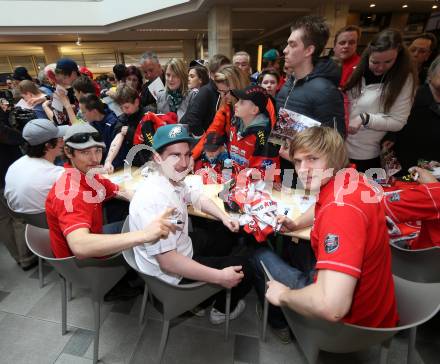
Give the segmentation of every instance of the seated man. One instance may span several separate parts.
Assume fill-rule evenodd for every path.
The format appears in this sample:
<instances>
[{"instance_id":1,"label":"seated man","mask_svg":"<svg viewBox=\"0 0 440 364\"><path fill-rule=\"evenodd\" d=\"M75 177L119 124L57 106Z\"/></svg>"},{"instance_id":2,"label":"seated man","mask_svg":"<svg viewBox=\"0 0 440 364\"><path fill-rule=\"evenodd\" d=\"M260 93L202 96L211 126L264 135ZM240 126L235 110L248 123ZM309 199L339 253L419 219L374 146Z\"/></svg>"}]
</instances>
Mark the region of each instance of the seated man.
<instances>
[{"instance_id":1,"label":"seated man","mask_svg":"<svg viewBox=\"0 0 440 364\"><path fill-rule=\"evenodd\" d=\"M75 256L80 259L92 257L100 257L113 254L140 244L152 244L160 238L166 238L174 228L168 219L172 211L161 211L149 221L149 225L141 226L137 231L121 234L122 223L107 225L103 227L102 204L105 199L115 197L131 199L131 192L120 188L116 185L96 173L100 163L105 145L97 130L88 124L80 123L69 127L64 137L65 144L64 151L70 163L65 165L65 171L49 192L46 201L46 212L50 233L51 247L56 258Z\"/></svg>"},{"instance_id":2,"label":"seated man","mask_svg":"<svg viewBox=\"0 0 440 364\"><path fill-rule=\"evenodd\" d=\"M46 119L34 119L27 123L23 130L23 138L26 142L25 146L26 154L13 163L8 170L5 179L5 190L4 194L9 206L13 211L21 213L34 214L40 213L45 211L45 203L48 192L56 181L64 171L63 167L54 165L55 157L62 155L63 142L62 138L67 130L65 126L57 127L54 123Z\"/></svg>"},{"instance_id":3,"label":"seated man","mask_svg":"<svg viewBox=\"0 0 440 364\"><path fill-rule=\"evenodd\" d=\"M154 219L158 212L168 208L176 209L173 218L180 227L166 238L161 239L155 246L139 246L134 249L135 258L139 268L146 274L157 277L167 282L176 284L190 280L203 281L220 285L226 288L232 288L231 311L230 319L238 317L243 311L245 307L244 297L251 288L251 279L247 266L247 258L242 256L230 256L230 245L233 238L223 227L209 232L196 230L189 235L188 230L189 222L187 204L191 203L219 220L232 232L238 231L239 226L237 221L233 220L211 200L185 184L183 180L192 167L190 144L193 140L183 124L161 126L153 137L153 162L158 172L150 174L138 188L130 204L130 230L138 230ZM219 324L225 321L225 291L216 296L214 305L210 313L210 321L214 324Z\"/></svg>"},{"instance_id":4,"label":"seated man","mask_svg":"<svg viewBox=\"0 0 440 364\"><path fill-rule=\"evenodd\" d=\"M376 191L366 180L353 169L343 169L349 164L342 137L335 130L324 127L314 127L299 133L291 143L290 154L299 177L306 190L319 192L315 208L315 219L311 237L311 244L316 257L316 272L303 272L290 266L269 249L263 249L257 252L254 258L257 278L257 291L262 300L264 293L264 279L260 261L264 263L276 281L269 282L266 297L275 306L283 305L302 314L336 322L341 320L348 323L372 327L394 327L398 321L391 267L391 258L384 209L380 203L371 203L371 196L376 196ZM272 306L269 315L269 323L280 329L286 328L287 324ZM279 218L282 232L296 229L296 223L284 216Z\"/></svg>"}]
</instances>

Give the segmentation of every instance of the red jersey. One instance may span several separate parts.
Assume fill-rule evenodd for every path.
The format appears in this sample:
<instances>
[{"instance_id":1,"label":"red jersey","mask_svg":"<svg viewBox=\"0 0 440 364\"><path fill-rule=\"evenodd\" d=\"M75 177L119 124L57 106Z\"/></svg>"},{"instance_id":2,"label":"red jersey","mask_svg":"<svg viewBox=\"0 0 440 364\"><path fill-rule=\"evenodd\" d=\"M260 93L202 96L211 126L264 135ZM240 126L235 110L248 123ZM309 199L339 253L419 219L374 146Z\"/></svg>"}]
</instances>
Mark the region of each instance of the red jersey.
<instances>
[{"instance_id":1,"label":"red jersey","mask_svg":"<svg viewBox=\"0 0 440 364\"><path fill-rule=\"evenodd\" d=\"M89 181L85 175L75 168L67 165L65 171L53 186L49 192L46 201L46 215L50 233L51 247L56 258L62 258L72 256L73 254L68 245L66 238L67 235L80 228L88 228L91 233L97 234L102 233L103 220L102 213L102 202L112 197L114 197L119 188L109 180L97 175Z\"/></svg>"},{"instance_id":2,"label":"red jersey","mask_svg":"<svg viewBox=\"0 0 440 364\"><path fill-rule=\"evenodd\" d=\"M420 232L408 246L412 249L419 249L428 248L434 246L440 246L440 183L430 183L417 185L411 184L406 188L401 185L402 189L390 191L385 195L382 201L389 223L396 232L404 235L402 229L408 225L415 228L419 228Z\"/></svg>"},{"instance_id":3,"label":"red jersey","mask_svg":"<svg viewBox=\"0 0 440 364\"><path fill-rule=\"evenodd\" d=\"M267 168L274 165L279 169L280 165L278 149L267 141L271 130L269 119L264 123L260 123L252 124L242 130L241 124L242 120L235 117L230 129L228 147L230 158L234 161L238 171L247 168L254 168L260 171L262 179ZM262 114L258 114L262 121L265 116Z\"/></svg>"},{"instance_id":4,"label":"red jersey","mask_svg":"<svg viewBox=\"0 0 440 364\"><path fill-rule=\"evenodd\" d=\"M206 159L204 153L201 158L196 161L195 160L194 169L196 175L201 175L202 177L203 184L220 184L224 182L222 176L223 164L220 160L213 164Z\"/></svg>"},{"instance_id":5,"label":"red jersey","mask_svg":"<svg viewBox=\"0 0 440 364\"><path fill-rule=\"evenodd\" d=\"M398 319L391 268L391 254L384 210L380 203L364 203L365 196L372 196L376 194L373 187L363 181L363 175L356 173L350 176L341 171L321 188L315 209L315 219L311 235L311 244L317 260L316 270L326 269L341 272L357 279L350 310L343 319L344 322L369 327L394 327L398 323ZM345 190L350 191L348 187L349 183L357 183L356 188L351 194L341 195Z\"/></svg>"}]
</instances>

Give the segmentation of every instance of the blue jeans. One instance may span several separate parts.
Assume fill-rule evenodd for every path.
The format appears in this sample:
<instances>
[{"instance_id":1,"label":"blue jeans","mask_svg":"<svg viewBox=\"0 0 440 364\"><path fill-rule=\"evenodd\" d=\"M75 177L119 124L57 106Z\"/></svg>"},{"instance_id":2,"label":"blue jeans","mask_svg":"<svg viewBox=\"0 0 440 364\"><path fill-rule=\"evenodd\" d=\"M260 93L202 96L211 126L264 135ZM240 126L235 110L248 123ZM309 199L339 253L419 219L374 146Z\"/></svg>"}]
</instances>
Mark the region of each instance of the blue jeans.
<instances>
[{"instance_id":1,"label":"blue jeans","mask_svg":"<svg viewBox=\"0 0 440 364\"><path fill-rule=\"evenodd\" d=\"M103 234L117 234L121 233L124 221L119 221L111 223L104 225L103 226Z\"/></svg>"},{"instance_id":2,"label":"blue jeans","mask_svg":"<svg viewBox=\"0 0 440 364\"><path fill-rule=\"evenodd\" d=\"M263 269L260 263L262 261L271 274L273 279L293 289L300 289L312 283L315 272L315 270L304 272L291 266L287 263L273 251L267 248L262 248L257 250L251 260L255 275L255 286L260 302L263 303L266 289L264 273ZM286 328L288 325L280 308L269 304L268 319L269 324L276 329Z\"/></svg>"}]
</instances>

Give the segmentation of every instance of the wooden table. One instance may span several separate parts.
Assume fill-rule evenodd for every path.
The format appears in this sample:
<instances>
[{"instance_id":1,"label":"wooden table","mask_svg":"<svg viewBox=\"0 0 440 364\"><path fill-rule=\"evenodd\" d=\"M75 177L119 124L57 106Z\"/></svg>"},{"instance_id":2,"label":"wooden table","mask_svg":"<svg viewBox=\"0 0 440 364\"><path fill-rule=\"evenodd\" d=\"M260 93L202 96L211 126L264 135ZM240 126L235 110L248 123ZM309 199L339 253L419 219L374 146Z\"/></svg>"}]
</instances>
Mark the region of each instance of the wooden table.
<instances>
[{"instance_id":1,"label":"wooden table","mask_svg":"<svg viewBox=\"0 0 440 364\"><path fill-rule=\"evenodd\" d=\"M111 179L115 183L127 189L135 190L144 177L140 174L140 170L135 167L124 172L124 170L120 170L111 175L106 177ZM283 189L282 192L273 190L271 193L273 200L285 207L289 208L289 212L287 216L293 219L297 217L301 214L300 208L293 197L295 190L291 189ZM219 193L222 189L222 185L218 184L209 184L205 185L202 185L203 193L217 204L220 209L225 210L223 202L218 196ZM291 236L293 241L297 241L299 239L310 240L310 234L311 228L307 228L288 233L282 235ZM191 215L211 219L215 219L214 217L194 208L190 205L187 212ZM200 182L196 180L201 178L200 176L192 175L188 175L185 180L185 182L195 184L200 184Z\"/></svg>"}]
</instances>

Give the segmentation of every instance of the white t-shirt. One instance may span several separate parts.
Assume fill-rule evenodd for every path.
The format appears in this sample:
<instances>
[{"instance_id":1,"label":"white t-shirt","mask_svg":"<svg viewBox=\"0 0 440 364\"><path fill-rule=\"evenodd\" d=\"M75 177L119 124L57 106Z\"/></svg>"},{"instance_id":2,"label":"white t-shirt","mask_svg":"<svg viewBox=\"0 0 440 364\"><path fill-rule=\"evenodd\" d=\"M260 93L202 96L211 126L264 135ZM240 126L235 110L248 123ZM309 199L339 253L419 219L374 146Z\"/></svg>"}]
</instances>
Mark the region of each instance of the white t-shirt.
<instances>
[{"instance_id":1,"label":"white t-shirt","mask_svg":"<svg viewBox=\"0 0 440 364\"><path fill-rule=\"evenodd\" d=\"M195 204L200 198L200 192L191 189L183 182L177 186L170 183L169 179L164 176L157 174L152 174L147 177L138 187L130 204L129 213L130 231L135 231L142 230L149 223L168 208L175 208L176 212L173 218L183 221L183 225L178 225L178 229L175 234L170 233L167 239L162 239L152 245L147 244L136 246L134 249L135 258L137 265L141 271L148 275L155 276L169 283L177 284L183 277L162 271L155 256L175 249L178 253L188 257L192 257L193 251L191 239L188 234L188 216L187 205L190 203Z\"/></svg>"},{"instance_id":2,"label":"white t-shirt","mask_svg":"<svg viewBox=\"0 0 440 364\"><path fill-rule=\"evenodd\" d=\"M40 213L45 211L45 203L48 192L56 181L64 171L64 167L57 166L43 158L36 158L25 155L13 163L9 168L6 174L5 181L5 187L4 194L10 208L16 212L33 214Z\"/></svg>"}]
</instances>

